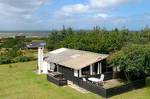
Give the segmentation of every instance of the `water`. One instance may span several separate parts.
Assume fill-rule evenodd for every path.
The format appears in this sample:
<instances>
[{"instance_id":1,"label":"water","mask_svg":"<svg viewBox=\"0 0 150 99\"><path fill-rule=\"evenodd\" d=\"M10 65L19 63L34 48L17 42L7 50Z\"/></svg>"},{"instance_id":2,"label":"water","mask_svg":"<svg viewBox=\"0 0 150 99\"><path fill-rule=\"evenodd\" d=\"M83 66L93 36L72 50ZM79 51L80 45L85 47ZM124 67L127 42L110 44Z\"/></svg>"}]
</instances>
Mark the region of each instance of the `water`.
<instances>
[{"instance_id":1,"label":"water","mask_svg":"<svg viewBox=\"0 0 150 99\"><path fill-rule=\"evenodd\" d=\"M51 31L0 31L0 38L4 38L11 37L20 36L33 37L48 37L50 35Z\"/></svg>"}]
</instances>

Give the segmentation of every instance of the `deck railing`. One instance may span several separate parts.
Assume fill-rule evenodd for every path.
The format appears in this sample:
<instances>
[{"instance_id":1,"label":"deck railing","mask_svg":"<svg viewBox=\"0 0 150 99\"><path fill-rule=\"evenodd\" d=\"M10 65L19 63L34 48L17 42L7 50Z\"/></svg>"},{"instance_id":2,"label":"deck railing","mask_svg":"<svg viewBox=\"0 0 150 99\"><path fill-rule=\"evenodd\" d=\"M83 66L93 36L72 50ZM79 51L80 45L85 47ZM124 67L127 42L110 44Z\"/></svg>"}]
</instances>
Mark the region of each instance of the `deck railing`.
<instances>
[{"instance_id":1,"label":"deck railing","mask_svg":"<svg viewBox=\"0 0 150 99\"><path fill-rule=\"evenodd\" d=\"M58 79L60 78L56 78L50 75L47 75L47 80L59 86L62 86L67 85L67 80L64 78Z\"/></svg>"},{"instance_id":2,"label":"deck railing","mask_svg":"<svg viewBox=\"0 0 150 99\"><path fill-rule=\"evenodd\" d=\"M84 81L81 79L76 78L77 83L76 81L75 83L77 84L81 87L96 94L103 96L103 97L108 98L112 96L126 92L131 90L141 88L145 86L145 79L141 79L136 81L130 82L132 83L126 83L128 84L118 86L111 88L106 88L108 89L104 88L102 87L104 86L100 86L96 84L89 81Z\"/></svg>"},{"instance_id":3,"label":"deck railing","mask_svg":"<svg viewBox=\"0 0 150 99\"><path fill-rule=\"evenodd\" d=\"M84 81L80 78L76 77L73 78L73 83L76 84L81 87L96 94L100 95L106 98L108 98L115 95L119 94L135 89L141 88L145 86L145 80L144 78L139 80L133 81L133 82L118 86L111 88L107 88L107 89L102 86L96 84L89 81ZM54 77L50 75L47 75L47 80L59 86L67 85L67 80L63 78L64 79L59 79ZM106 73L108 74L108 78L105 78L105 80L108 79L106 80L112 79L110 75L113 75L110 73ZM98 77L101 75L97 75ZM107 77L106 75L105 77Z\"/></svg>"}]
</instances>

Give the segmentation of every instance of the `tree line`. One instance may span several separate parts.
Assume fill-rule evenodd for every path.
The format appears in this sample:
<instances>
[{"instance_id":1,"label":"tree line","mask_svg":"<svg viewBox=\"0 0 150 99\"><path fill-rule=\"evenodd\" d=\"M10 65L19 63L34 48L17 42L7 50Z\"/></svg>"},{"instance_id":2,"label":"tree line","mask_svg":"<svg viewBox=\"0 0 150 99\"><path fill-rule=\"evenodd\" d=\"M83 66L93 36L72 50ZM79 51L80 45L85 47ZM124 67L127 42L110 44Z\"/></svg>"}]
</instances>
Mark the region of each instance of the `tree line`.
<instances>
[{"instance_id":1,"label":"tree line","mask_svg":"<svg viewBox=\"0 0 150 99\"><path fill-rule=\"evenodd\" d=\"M110 56L108 60L109 65L118 66L125 74L128 80L130 80L135 77L139 77L144 74L146 74L145 75L150 73L150 28L147 27L140 31L129 31L129 30L125 28L120 30L116 28L112 30L108 30L96 26L92 29L94 30L87 31L83 30L75 31L71 28L67 28L63 27L64 28L60 31L53 31L50 35L47 40L47 47L49 50L53 50L62 47L70 48L94 52L99 53L109 54Z\"/></svg>"},{"instance_id":2,"label":"tree line","mask_svg":"<svg viewBox=\"0 0 150 99\"><path fill-rule=\"evenodd\" d=\"M50 35L47 40L47 47L49 50L53 50L57 48L64 47L77 49L82 50L90 51L94 52L101 53L109 54L119 50L123 47L133 44L146 44L150 42L150 29L148 28L146 28L140 31L130 31L127 29L118 30L117 28L110 31L107 30L102 28L96 27L94 27L94 29L90 31L86 31L82 30L76 31L72 30L72 28L68 28L62 27L64 28L60 31L53 31Z\"/></svg>"}]
</instances>

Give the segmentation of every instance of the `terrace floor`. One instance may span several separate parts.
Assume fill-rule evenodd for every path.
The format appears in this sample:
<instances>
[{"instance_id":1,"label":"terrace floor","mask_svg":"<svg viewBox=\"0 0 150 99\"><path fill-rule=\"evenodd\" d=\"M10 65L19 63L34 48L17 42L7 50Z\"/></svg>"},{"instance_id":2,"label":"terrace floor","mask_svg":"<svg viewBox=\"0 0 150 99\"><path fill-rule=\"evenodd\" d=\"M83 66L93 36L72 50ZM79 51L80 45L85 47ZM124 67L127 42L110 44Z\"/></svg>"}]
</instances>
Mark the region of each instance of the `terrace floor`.
<instances>
[{"instance_id":1,"label":"terrace floor","mask_svg":"<svg viewBox=\"0 0 150 99\"><path fill-rule=\"evenodd\" d=\"M125 82L119 79L112 79L110 80L104 81L104 83L103 87L107 89L108 88L110 88L118 86L125 84Z\"/></svg>"}]
</instances>

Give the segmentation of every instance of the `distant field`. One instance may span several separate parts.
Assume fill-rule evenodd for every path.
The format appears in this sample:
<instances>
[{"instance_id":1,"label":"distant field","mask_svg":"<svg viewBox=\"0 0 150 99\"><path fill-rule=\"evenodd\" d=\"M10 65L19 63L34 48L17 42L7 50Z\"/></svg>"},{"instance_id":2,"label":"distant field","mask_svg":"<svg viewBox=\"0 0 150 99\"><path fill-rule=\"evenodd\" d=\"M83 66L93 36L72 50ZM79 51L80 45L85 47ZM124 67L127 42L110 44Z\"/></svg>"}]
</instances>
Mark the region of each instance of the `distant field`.
<instances>
[{"instance_id":1,"label":"distant field","mask_svg":"<svg viewBox=\"0 0 150 99\"><path fill-rule=\"evenodd\" d=\"M23 35L27 37L48 37L50 33L50 31L37 31L33 32L35 31L31 32L26 32L22 31L24 32L0 32L0 38L14 37L17 36Z\"/></svg>"},{"instance_id":2,"label":"distant field","mask_svg":"<svg viewBox=\"0 0 150 99\"><path fill-rule=\"evenodd\" d=\"M79 92L67 86L63 87L58 87L55 85L51 83L46 80L46 75L38 75L33 72L36 68L36 62L34 61L30 62L22 63L9 64L5 65L0 65L0 99L104 99L100 96L92 93L84 94ZM124 94L119 95L111 98L109 99L150 99L150 80L147 80L147 87L141 89L128 92Z\"/></svg>"}]
</instances>

